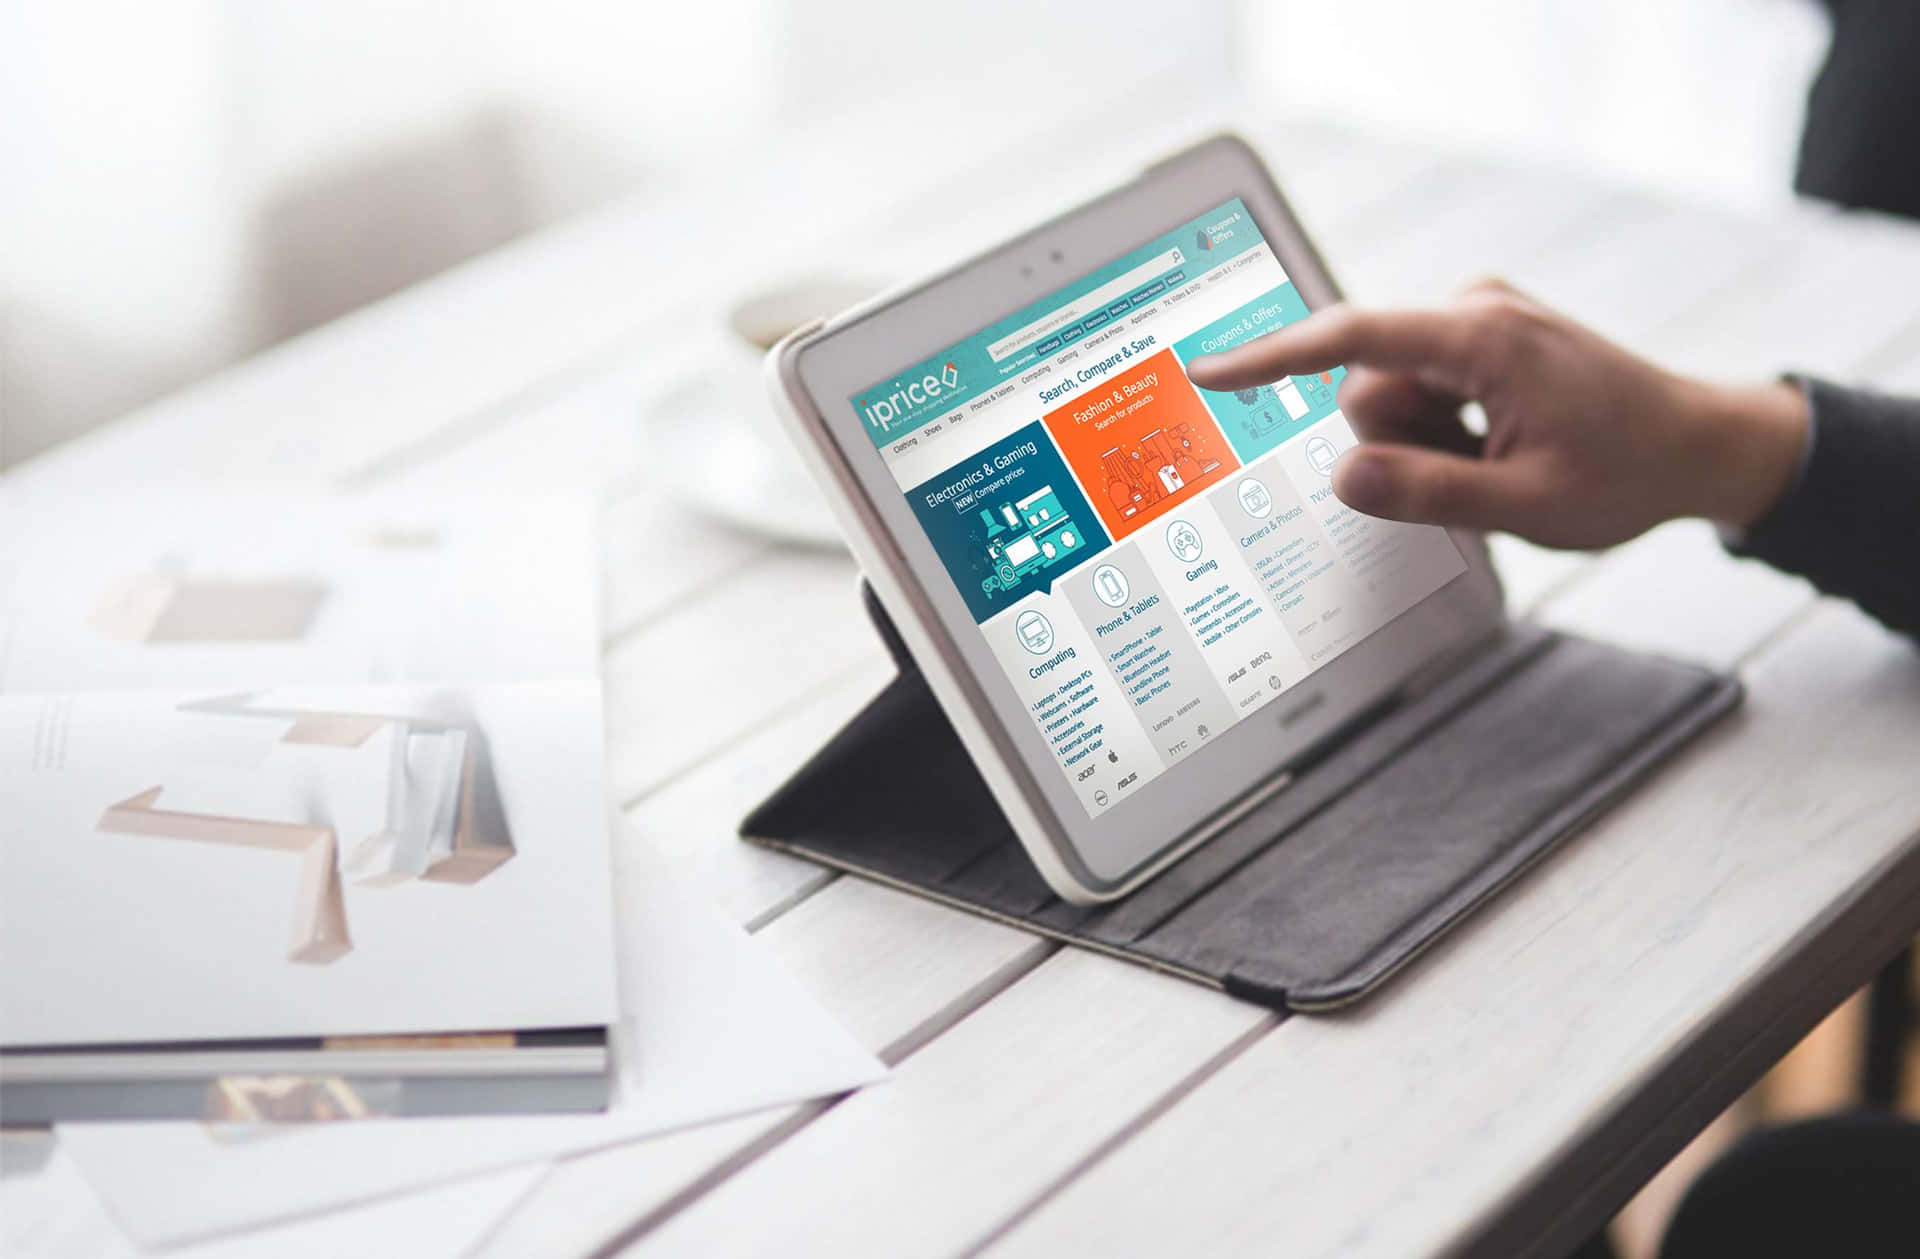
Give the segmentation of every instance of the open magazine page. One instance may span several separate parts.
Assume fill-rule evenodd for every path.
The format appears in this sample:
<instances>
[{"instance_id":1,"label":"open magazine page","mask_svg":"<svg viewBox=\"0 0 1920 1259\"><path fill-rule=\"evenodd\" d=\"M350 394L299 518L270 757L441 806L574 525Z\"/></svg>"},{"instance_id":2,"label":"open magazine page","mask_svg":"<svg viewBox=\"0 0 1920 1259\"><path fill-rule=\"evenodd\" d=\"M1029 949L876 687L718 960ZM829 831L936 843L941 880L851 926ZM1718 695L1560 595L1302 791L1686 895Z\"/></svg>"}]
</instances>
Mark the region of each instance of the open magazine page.
<instances>
[{"instance_id":1,"label":"open magazine page","mask_svg":"<svg viewBox=\"0 0 1920 1259\"><path fill-rule=\"evenodd\" d=\"M606 1025L616 1017L600 694L595 681L466 688L283 687L248 693L156 692L0 697L0 798L7 799L8 833L0 849L0 955L39 962L12 966L0 996L0 1045L23 1046L500 1031Z\"/></svg>"}]
</instances>

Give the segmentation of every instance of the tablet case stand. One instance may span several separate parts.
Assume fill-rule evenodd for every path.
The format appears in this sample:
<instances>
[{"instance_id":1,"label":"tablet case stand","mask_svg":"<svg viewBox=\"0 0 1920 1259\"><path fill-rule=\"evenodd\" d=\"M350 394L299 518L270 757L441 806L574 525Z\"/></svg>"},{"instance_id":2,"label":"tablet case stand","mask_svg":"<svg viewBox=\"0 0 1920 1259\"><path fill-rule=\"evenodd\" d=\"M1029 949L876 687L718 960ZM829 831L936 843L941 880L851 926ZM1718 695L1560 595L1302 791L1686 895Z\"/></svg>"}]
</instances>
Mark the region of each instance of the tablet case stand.
<instances>
[{"instance_id":1,"label":"tablet case stand","mask_svg":"<svg viewBox=\"0 0 1920 1259\"><path fill-rule=\"evenodd\" d=\"M900 671L876 698L741 824L743 837L1017 926L1203 982L1259 1004L1301 1011L1332 1009L1365 995L1618 798L1742 698L1739 681L1699 667L1630 652L1533 626L1511 623L1483 651L1418 697L1379 713L1295 772L1291 785L1118 902L1082 907L1055 898L1031 863L873 594L863 583L864 600Z\"/></svg>"}]
</instances>

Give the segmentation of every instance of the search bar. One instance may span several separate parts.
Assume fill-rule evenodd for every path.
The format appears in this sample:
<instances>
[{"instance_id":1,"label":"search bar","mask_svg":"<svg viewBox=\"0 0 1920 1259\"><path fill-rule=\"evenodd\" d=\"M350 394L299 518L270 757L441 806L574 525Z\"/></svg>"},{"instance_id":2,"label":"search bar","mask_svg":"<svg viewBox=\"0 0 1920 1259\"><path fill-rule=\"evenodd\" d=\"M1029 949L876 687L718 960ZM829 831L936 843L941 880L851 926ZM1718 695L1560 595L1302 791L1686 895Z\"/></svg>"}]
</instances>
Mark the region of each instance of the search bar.
<instances>
[{"instance_id":1,"label":"search bar","mask_svg":"<svg viewBox=\"0 0 1920 1259\"><path fill-rule=\"evenodd\" d=\"M1082 296L1018 330L987 348L990 358L997 362L1010 357L1052 332L1067 327L1092 314L1106 312L1110 305L1133 290L1184 263L1184 255L1177 246L1132 269L1097 289Z\"/></svg>"}]
</instances>

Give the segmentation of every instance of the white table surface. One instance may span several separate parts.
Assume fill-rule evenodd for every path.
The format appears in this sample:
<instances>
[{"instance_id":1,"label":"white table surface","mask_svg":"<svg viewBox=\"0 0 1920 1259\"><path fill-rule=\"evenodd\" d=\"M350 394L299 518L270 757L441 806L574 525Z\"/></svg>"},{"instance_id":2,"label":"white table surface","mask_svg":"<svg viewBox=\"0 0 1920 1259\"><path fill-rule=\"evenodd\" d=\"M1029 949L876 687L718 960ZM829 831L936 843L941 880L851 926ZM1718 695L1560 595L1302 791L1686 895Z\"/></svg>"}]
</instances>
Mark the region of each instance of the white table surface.
<instances>
[{"instance_id":1,"label":"white table surface","mask_svg":"<svg viewBox=\"0 0 1920 1259\"><path fill-rule=\"evenodd\" d=\"M648 397L687 367L694 329L727 297L769 277L836 268L886 278L947 260L1127 169L1164 139L1148 135L1013 179L969 177L900 205L850 205L827 160L774 163L754 176L636 202L522 242L289 344L21 467L3 483L20 494L294 486L410 497L588 488L601 504L610 777L632 827L688 870L895 1070L893 1080L857 1094L587 1155L556 1166L479 1245L478 1255L1286 1254L1290 1256L1552 1255L1599 1221L1920 926L1920 651L1800 582L1725 556L1702 524L1674 524L1596 558L1495 541L1514 612L1593 636L1739 669L1751 690L1748 705L1385 989L1349 1014L1286 1020L1205 989L737 843L736 821L885 681L890 667L861 614L846 557L782 548L700 521L672 503L673 452L648 448L636 418ZM1496 271L1642 350L1699 373L1758 376L1790 368L1920 389L1920 228L1805 208L1758 220L1302 125L1251 129L1351 293L1374 301L1436 299L1475 275Z\"/></svg>"}]
</instances>

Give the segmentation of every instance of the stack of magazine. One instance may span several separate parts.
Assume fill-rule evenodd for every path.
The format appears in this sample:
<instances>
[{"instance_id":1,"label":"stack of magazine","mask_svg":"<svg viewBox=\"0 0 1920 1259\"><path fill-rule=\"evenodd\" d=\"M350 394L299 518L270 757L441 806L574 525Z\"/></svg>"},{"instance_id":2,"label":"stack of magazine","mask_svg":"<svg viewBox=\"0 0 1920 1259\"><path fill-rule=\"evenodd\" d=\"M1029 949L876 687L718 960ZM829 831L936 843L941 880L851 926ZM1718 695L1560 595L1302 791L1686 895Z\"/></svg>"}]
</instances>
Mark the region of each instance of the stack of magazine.
<instances>
[{"instance_id":1,"label":"stack of magazine","mask_svg":"<svg viewBox=\"0 0 1920 1259\"><path fill-rule=\"evenodd\" d=\"M608 1027L618 1019L599 684L595 544L590 508L574 503L406 511L366 500L275 497L48 509L8 522L8 536L48 541L7 557L0 578L0 957L0 1114L9 1124L126 1117L264 1121L604 1109L611 1091Z\"/></svg>"}]
</instances>

